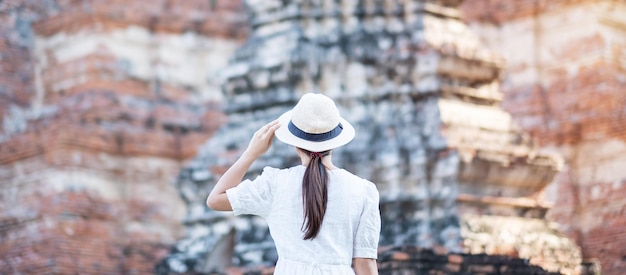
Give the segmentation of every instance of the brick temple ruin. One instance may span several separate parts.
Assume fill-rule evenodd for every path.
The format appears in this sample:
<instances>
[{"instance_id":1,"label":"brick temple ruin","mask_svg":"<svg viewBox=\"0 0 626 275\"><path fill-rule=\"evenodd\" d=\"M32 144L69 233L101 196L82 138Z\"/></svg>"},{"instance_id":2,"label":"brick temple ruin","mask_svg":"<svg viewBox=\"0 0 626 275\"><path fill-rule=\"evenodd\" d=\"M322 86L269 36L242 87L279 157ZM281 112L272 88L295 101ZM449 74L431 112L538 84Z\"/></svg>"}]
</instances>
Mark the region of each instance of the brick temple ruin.
<instances>
[{"instance_id":1,"label":"brick temple ruin","mask_svg":"<svg viewBox=\"0 0 626 275\"><path fill-rule=\"evenodd\" d=\"M625 136L626 74L626 5L620 1L506 1L502 0L362 1L257 1L248 12L240 1L80 1L3 1L0 5L0 110L3 126L0 130L0 274L88 273L99 274L205 273L228 270L270 270L276 255L262 220L209 211L202 205L211 185L240 151L255 127L288 109L304 91L322 91L336 98L344 115L356 125L359 135L350 145L334 153L338 164L379 184L384 222L379 265L382 274L414 272L509 274L589 273L601 266L603 274L619 274L626 266L626 236ZM277 142L261 165L288 166L296 161L291 149Z\"/></svg>"},{"instance_id":2,"label":"brick temple ruin","mask_svg":"<svg viewBox=\"0 0 626 275\"><path fill-rule=\"evenodd\" d=\"M219 83L210 76L228 61L228 57L246 35L240 3L233 1L221 1L215 6L208 1L185 1L185 5L168 1L54 1L1 1L0 6L0 101L2 124L0 138L0 274L153 274L156 264L169 253L170 248L182 235L181 219L185 214L185 206L172 182L185 160L193 156L200 146L225 120L219 106Z\"/></svg>"}]
</instances>

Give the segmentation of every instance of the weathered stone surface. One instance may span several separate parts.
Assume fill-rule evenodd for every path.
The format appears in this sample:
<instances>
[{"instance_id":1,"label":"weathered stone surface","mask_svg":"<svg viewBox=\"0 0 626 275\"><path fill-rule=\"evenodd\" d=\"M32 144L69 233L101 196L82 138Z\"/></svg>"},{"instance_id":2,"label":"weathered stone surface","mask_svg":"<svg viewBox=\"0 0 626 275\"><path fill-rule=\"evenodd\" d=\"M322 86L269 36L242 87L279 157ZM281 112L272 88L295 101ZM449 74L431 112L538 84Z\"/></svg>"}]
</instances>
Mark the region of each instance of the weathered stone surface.
<instances>
[{"instance_id":1,"label":"weathered stone surface","mask_svg":"<svg viewBox=\"0 0 626 275\"><path fill-rule=\"evenodd\" d=\"M523 274L554 275L562 273L548 271L530 262L526 259L501 255L489 255L481 253L474 253L470 254L460 253L439 253L435 250L427 249L416 249L413 247L394 247L381 249L379 256L379 274L397 275L408 274L439 274L443 275L464 274Z\"/></svg>"},{"instance_id":2,"label":"weathered stone surface","mask_svg":"<svg viewBox=\"0 0 626 275\"><path fill-rule=\"evenodd\" d=\"M514 217L483 215L464 215L461 221L465 251L471 254L505 255L529 259L530 264L541 266L547 270L564 274L575 274L580 272L581 254L578 246L564 234L558 231L557 224L551 224L544 219L533 219Z\"/></svg>"},{"instance_id":3,"label":"weathered stone surface","mask_svg":"<svg viewBox=\"0 0 626 275\"><path fill-rule=\"evenodd\" d=\"M562 229L581 246L585 261L601 263L603 274L622 274L626 267L624 260L626 239L621 232L626 221L626 196L624 192L626 138L624 108L626 101L625 48L626 6L623 1L496 1L466 0L462 6L463 16L485 45L507 59L507 66L503 74L502 91L505 95L502 105L505 110L511 113L517 124L531 135L537 148L562 155L565 161L562 171L556 176L554 184L548 187L545 197L555 205L548 213L549 218L560 223Z\"/></svg>"},{"instance_id":4,"label":"weathered stone surface","mask_svg":"<svg viewBox=\"0 0 626 275\"><path fill-rule=\"evenodd\" d=\"M182 237L181 219L185 211L184 204L171 184L184 161L195 153L197 146L207 139L224 120L217 106L221 98L217 73L245 32L238 1L186 1L184 5L175 5L170 1L53 1L2 1L0 7L0 167L0 274L151 274L156 263L166 256L171 246ZM219 27L206 17L220 18Z\"/></svg>"}]
</instances>

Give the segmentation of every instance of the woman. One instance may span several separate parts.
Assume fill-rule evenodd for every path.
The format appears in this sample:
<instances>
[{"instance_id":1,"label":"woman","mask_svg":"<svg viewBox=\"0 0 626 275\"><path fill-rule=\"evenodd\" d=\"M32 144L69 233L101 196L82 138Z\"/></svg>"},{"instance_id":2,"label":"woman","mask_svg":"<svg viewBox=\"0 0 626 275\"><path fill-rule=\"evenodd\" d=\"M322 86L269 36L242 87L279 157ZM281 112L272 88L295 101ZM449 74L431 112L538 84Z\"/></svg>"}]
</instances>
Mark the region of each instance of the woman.
<instances>
[{"instance_id":1,"label":"woman","mask_svg":"<svg viewBox=\"0 0 626 275\"><path fill-rule=\"evenodd\" d=\"M354 128L340 115L333 101L322 94L305 94L291 111L286 112L280 118L265 125L255 133L245 151L220 179L207 199L207 205L216 211L234 211L234 215L249 214L258 215L266 219L279 256L274 274L378 274L376 263L380 226L379 201L378 192L374 184L335 166L332 162L331 150L350 142L355 136ZM294 146L302 164L288 169L265 168L262 174L252 181L248 180L242 181L243 177L253 162L268 150L275 135L281 141Z\"/></svg>"}]
</instances>

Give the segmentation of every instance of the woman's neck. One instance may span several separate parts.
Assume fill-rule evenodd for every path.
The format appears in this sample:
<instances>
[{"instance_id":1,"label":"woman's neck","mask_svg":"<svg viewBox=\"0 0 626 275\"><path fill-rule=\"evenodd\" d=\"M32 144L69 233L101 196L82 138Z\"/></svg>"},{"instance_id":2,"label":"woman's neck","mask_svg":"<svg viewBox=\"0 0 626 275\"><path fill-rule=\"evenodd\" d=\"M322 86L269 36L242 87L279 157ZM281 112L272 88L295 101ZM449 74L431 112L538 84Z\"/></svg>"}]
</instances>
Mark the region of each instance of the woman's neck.
<instances>
[{"instance_id":1,"label":"woman's neck","mask_svg":"<svg viewBox=\"0 0 626 275\"><path fill-rule=\"evenodd\" d=\"M340 169L334 165L332 161L332 155L329 154L329 155L323 157L322 159L322 163L326 168L330 170L333 170ZM305 154L299 154L300 158L301 158L301 162L303 166L307 166L311 159L310 156L309 156Z\"/></svg>"}]
</instances>

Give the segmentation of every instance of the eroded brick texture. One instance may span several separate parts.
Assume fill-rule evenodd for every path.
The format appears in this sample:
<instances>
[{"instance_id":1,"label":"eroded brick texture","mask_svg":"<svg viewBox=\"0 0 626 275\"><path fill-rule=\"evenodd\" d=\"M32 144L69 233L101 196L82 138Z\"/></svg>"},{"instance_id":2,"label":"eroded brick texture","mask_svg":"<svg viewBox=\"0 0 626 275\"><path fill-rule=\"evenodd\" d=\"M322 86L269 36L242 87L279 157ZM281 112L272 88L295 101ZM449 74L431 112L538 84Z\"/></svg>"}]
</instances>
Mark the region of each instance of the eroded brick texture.
<instances>
[{"instance_id":1,"label":"eroded brick texture","mask_svg":"<svg viewBox=\"0 0 626 275\"><path fill-rule=\"evenodd\" d=\"M563 9L581 4L599 2L619 2L619 0L567 0L520 0L516 1L494 0L467 0L462 3L461 8L463 10L464 18L473 22L482 22L498 24L505 24L509 22L534 16L534 15L544 13L560 13Z\"/></svg>"},{"instance_id":2,"label":"eroded brick texture","mask_svg":"<svg viewBox=\"0 0 626 275\"><path fill-rule=\"evenodd\" d=\"M564 155L566 165L544 195L555 203L548 216L562 225L562 229L578 242L587 261L600 263L604 274L622 274L626 268L626 237L624 230L626 219L626 99L626 9L624 1L495 1L467 0L463 5L465 18L488 46L507 59L507 67L503 76L504 108L511 113L518 124L532 135L538 148Z\"/></svg>"},{"instance_id":3,"label":"eroded brick texture","mask_svg":"<svg viewBox=\"0 0 626 275\"><path fill-rule=\"evenodd\" d=\"M242 22L240 1L78 1L4 1L0 4L0 161L0 274L150 274L182 232L180 221L184 214L184 205L177 191L171 184L182 165L225 119L218 107L221 101L217 72L247 31Z\"/></svg>"}]
</instances>

